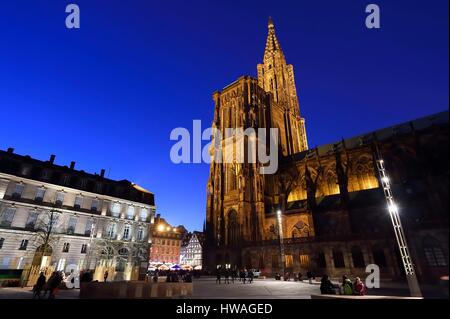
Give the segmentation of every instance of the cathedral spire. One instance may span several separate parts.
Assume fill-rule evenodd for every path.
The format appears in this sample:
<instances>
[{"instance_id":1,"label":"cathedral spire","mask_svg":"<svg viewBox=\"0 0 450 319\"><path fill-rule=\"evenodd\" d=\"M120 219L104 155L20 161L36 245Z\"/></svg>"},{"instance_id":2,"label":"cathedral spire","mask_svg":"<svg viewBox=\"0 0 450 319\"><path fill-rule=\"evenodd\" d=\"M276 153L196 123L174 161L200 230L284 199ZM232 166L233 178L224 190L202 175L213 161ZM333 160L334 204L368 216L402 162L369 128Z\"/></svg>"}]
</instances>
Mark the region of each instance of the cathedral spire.
<instances>
[{"instance_id":1,"label":"cathedral spire","mask_svg":"<svg viewBox=\"0 0 450 319\"><path fill-rule=\"evenodd\" d=\"M265 54L265 55L277 51L282 51L279 43L275 33L275 29L272 17L269 17L268 24L268 35L266 43Z\"/></svg>"}]
</instances>

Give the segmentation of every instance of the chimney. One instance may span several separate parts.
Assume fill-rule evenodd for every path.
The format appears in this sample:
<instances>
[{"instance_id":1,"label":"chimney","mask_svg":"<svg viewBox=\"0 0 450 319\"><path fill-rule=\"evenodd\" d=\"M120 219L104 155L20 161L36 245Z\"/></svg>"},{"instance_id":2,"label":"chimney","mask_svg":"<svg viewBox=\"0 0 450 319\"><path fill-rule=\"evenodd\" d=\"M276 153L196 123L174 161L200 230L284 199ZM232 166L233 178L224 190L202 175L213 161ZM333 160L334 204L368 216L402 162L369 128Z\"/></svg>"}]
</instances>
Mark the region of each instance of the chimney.
<instances>
[{"instance_id":1,"label":"chimney","mask_svg":"<svg viewBox=\"0 0 450 319\"><path fill-rule=\"evenodd\" d=\"M7 154L8 153L12 154L14 152L14 148L9 147L7 150Z\"/></svg>"},{"instance_id":2,"label":"chimney","mask_svg":"<svg viewBox=\"0 0 450 319\"><path fill-rule=\"evenodd\" d=\"M75 161L71 161L70 165L70 169L72 169L73 170L75 166Z\"/></svg>"},{"instance_id":3,"label":"chimney","mask_svg":"<svg viewBox=\"0 0 450 319\"><path fill-rule=\"evenodd\" d=\"M103 179L105 173L105 169L101 169L100 175Z\"/></svg>"},{"instance_id":4,"label":"chimney","mask_svg":"<svg viewBox=\"0 0 450 319\"><path fill-rule=\"evenodd\" d=\"M55 155L52 154L50 157L49 163L50 162L52 164L53 164L55 159Z\"/></svg>"}]
</instances>

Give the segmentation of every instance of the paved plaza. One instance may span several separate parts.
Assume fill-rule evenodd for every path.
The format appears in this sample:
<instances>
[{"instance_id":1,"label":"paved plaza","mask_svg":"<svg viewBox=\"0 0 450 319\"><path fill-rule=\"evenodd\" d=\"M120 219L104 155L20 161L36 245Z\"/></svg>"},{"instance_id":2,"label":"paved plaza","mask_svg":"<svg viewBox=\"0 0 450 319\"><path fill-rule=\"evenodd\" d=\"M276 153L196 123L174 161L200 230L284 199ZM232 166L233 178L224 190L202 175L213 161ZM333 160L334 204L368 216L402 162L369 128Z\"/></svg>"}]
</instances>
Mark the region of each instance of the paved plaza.
<instances>
[{"instance_id":1,"label":"paved plaza","mask_svg":"<svg viewBox=\"0 0 450 319\"><path fill-rule=\"evenodd\" d=\"M244 284L236 279L235 283L225 284L222 279L221 285L216 283L215 278L209 277L204 277L199 279L194 280L193 294L191 298L196 299L265 299L311 299L311 295L320 295L319 284L318 282L311 284L307 282L281 281L277 281L273 279L255 279L252 284ZM368 295L371 296L408 296L408 290L405 284L383 283L381 289L370 289ZM0 288L0 299L32 299L32 292L30 287L24 288ZM61 290L58 292L57 299L78 299L79 290L75 289L71 290ZM429 287L423 287L424 296L430 298L445 298L446 296L438 289L432 289Z\"/></svg>"}]
</instances>

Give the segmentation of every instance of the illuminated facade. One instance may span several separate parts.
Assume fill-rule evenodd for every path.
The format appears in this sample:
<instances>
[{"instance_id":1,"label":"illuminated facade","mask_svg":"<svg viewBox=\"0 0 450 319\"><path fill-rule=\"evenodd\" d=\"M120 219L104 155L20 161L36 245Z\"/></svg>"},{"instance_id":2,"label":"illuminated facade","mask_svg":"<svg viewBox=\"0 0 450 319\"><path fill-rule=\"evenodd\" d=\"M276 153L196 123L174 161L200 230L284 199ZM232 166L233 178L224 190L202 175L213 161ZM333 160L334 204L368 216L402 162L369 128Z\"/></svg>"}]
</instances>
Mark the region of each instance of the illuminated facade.
<instances>
[{"instance_id":1,"label":"illuminated facade","mask_svg":"<svg viewBox=\"0 0 450 319\"><path fill-rule=\"evenodd\" d=\"M448 170L446 164L448 157L448 112L446 112L308 150L304 120L300 115L299 105L292 66L288 66L275 33L274 24L270 19L263 63L257 66L258 79L244 76L213 95L215 106L212 126L223 132L228 128L279 128L279 170L273 175L259 175L260 163L211 163L207 187L206 232L204 267L213 269L220 265L230 265L234 267L260 268L269 275L283 270L306 273L309 269L318 274L328 274L336 278L345 274L364 275L366 265L375 263L380 266L383 278L397 278L403 275L390 220L377 172L373 154L374 143L379 143L401 212L407 214L403 222L410 235L411 249L420 279L431 281L448 272L448 189ZM280 255L279 226L276 216L277 211L281 211L281 222L285 253ZM224 141L221 147L225 148L236 143Z\"/></svg>"},{"instance_id":2,"label":"illuminated facade","mask_svg":"<svg viewBox=\"0 0 450 319\"><path fill-rule=\"evenodd\" d=\"M195 231L188 234L181 247L180 259L180 263L184 265L188 265L194 268L194 269L202 266L203 246L204 240L204 236L202 232Z\"/></svg>"},{"instance_id":3,"label":"illuminated facade","mask_svg":"<svg viewBox=\"0 0 450 319\"><path fill-rule=\"evenodd\" d=\"M75 170L75 161L68 167L54 164L53 154L49 161L42 161L15 154L12 149L0 152L0 269L28 269L32 266L37 269L65 270L67 265L76 265L81 269L96 269L95 279L103 279L103 270L108 269L110 276L108 280L131 279L131 272L147 263L151 239L150 226L153 221L155 208L153 194L138 186L125 180L119 181L110 180L104 176L104 170L99 174L90 174L83 171ZM46 247L43 235L49 235Z\"/></svg>"},{"instance_id":4,"label":"illuminated facade","mask_svg":"<svg viewBox=\"0 0 450 319\"><path fill-rule=\"evenodd\" d=\"M180 256L180 250L182 239L184 235L184 227L181 226L175 227L166 222L165 219L161 218L159 214L155 218L154 226L152 230L152 244L150 252L150 263L171 263L175 264L179 262Z\"/></svg>"}]
</instances>

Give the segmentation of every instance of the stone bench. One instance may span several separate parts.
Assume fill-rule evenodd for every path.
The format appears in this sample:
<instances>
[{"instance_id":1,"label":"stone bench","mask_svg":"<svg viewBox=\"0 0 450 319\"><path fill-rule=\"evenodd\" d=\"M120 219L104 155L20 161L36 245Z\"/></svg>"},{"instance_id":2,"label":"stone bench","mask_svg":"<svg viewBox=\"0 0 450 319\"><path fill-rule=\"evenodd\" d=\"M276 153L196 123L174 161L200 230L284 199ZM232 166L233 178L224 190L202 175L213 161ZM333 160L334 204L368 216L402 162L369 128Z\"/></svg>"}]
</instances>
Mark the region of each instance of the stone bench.
<instances>
[{"instance_id":1,"label":"stone bench","mask_svg":"<svg viewBox=\"0 0 450 319\"><path fill-rule=\"evenodd\" d=\"M100 282L80 283L80 299L139 299L162 298L184 298L192 295L193 288L193 284L181 282L176 283L166 282L158 282L158 283L139 281L122 281L118 282Z\"/></svg>"}]
</instances>

